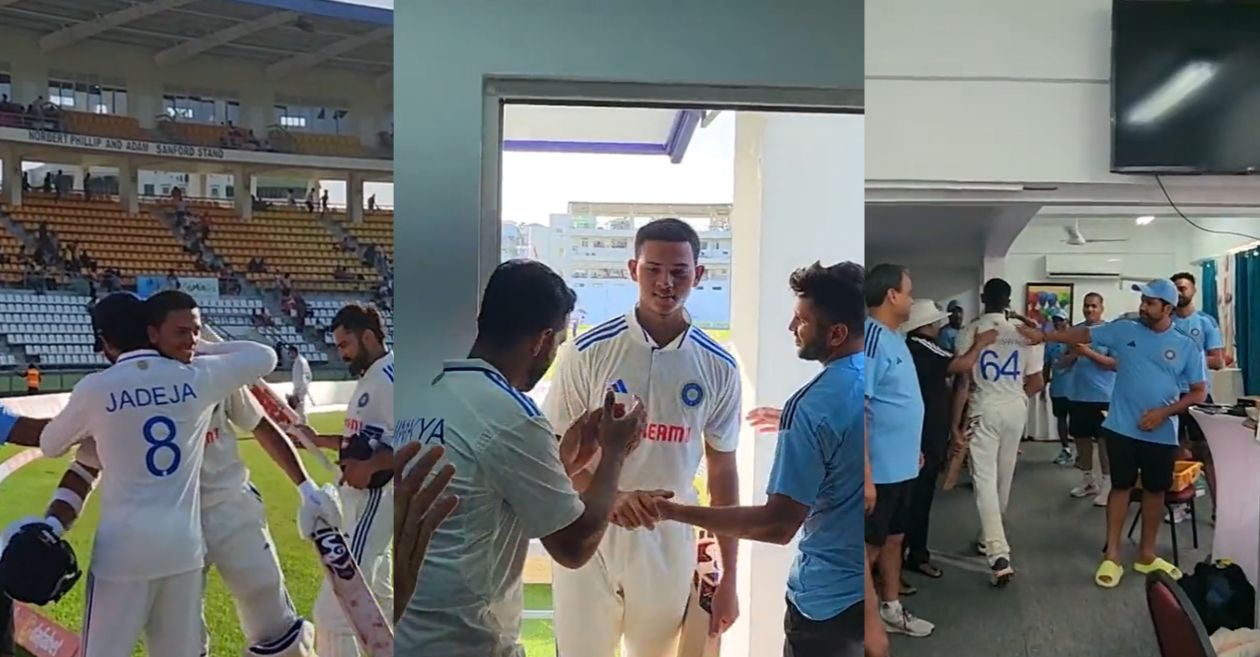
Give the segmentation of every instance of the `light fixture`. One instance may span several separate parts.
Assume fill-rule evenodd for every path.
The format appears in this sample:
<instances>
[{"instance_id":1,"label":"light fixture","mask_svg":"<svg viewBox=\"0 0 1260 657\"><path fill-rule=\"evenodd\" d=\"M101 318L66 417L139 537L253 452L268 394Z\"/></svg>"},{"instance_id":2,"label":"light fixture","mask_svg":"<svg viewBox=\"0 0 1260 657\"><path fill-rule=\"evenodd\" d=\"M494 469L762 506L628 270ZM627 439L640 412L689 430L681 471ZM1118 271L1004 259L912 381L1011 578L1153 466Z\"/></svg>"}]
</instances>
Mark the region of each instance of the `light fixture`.
<instances>
[{"instance_id":1,"label":"light fixture","mask_svg":"<svg viewBox=\"0 0 1260 657\"><path fill-rule=\"evenodd\" d=\"M1149 224L1154 221L1155 217L1151 215L1147 215L1143 216L1140 216L1135 219L1135 223L1139 226L1144 226Z\"/></svg>"}]
</instances>

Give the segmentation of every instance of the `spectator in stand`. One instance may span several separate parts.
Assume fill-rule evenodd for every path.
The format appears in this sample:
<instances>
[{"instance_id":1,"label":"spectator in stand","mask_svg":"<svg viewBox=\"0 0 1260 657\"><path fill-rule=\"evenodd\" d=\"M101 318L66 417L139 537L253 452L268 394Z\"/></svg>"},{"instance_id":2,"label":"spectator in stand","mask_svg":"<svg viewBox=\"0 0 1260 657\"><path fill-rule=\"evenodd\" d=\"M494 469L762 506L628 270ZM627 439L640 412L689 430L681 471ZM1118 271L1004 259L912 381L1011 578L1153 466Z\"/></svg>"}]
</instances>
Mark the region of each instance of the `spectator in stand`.
<instances>
[{"instance_id":1,"label":"spectator in stand","mask_svg":"<svg viewBox=\"0 0 1260 657\"><path fill-rule=\"evenodd\" d=\"M368 213L373 213L376 209L376 196L377 195L373 194L369 196L367 203L367 207Z\"/></svg>"},{"instance_id":2,"label":"spectator in stand","mask_svg":"<svg viewBox=\"0 0 1260 657\"><path fill-rule=\"evenodd\" d=\"M289 189L287 199L289 207L296 207L297 203L295 194L293 189Z\"/></svg>"},{"instance_id":3,"label":"spectator in stand","mask_svg":"<svg viewBox=\"0 0 1260 657\"><path fill-rule=\"evenodd\" d=\"M27 383L27 394L32 395L39 394L42 382L42 374L34 362L28 364L28 367L25 374L25 378Z\"/></svg>"},{"instance_id":4,"label":"spectator in stand","mask_svg":"<svg viewBox=\"0 0 1260 657\"><path fill-rule=\"evenodd\" d=\"M85 201L90 201L92 196L92 184L93 180L90 171L85 170L83 180L83 193Z\"/></svg>"},{"instance_id":5,"label":"spectator in stand","mask_svg":"<svg viewBox=\"0 0 1260 657\"><path fill-rule=\"evenodd\" d=\"M28 172L23 171L21 180L22 190L24 194L30 191L31 187L29 179Z\"/></svg>"},{"instance_id":6,"label":"spectator in stand","mask_svg":"<svg viewBox=\"0 0 1260 657\"><path fill-rule=\"evenodd\" d=\"M56 198L60 200L65 189L64 174L63 170L58 169L54 182L55 184L55 190Z\"/></svg>"},{"instance_id":7,"label":"spectator in stand","mask_svg":"<svg viewBox=\"0 0 1260 657\"><path fill-rule=\"evenodd\" d=\"M314 188L308 190L305 203L308 212L313 213L315 208L316 200L316 192Z\"/></svg>"},{"instance_id":8,"label":"spectator in stand","mask_svg":"<svg viewBox=\"0 0 1260 657\"><path fill-rule=\"evenodd\" d=\"M322 212L327 212L329 209L329 198L327 189L322 191L321 202L321 206Z\"/></svg>"},{"instance_id":9,"label":"spectator in stand","mask_svg":"<svg viewBox=\"0 0 1260 657\"><path fill-rule=\"evenodd\" d=\"M42 193L49 194L53 192L53 180L51 172L46 172L43 180L42 187Z\"/></svg>"},{"instance_id":10,"label":"spectator in stand","mask_svg":"<svg viewBox=\"0 0 1260 657\"><path fill-rule=\"evenodd\" d=\"M174 269L173 268L168 271L168 275L166 281L166 289L179 290L181 286L179 279Z\"/></svg>"}]
</instances>

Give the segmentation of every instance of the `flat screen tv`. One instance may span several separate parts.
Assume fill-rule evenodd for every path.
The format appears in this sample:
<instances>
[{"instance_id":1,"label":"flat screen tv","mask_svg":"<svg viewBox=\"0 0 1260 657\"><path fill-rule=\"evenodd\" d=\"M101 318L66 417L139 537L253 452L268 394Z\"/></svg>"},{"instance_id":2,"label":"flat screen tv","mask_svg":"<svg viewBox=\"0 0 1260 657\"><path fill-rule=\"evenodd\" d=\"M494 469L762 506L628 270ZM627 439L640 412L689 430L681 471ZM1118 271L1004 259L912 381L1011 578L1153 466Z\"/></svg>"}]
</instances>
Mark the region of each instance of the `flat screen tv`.
<instances>
[{"instance_id":1,"label":"flat screen tv","mask_svg":"<svg viewBox=\"0 0 1260 657\"><path fill-rule=\"evenodd\" d=\"M1236 1L1114 0L1112 19L1112 171L1118 173L1191 174L1243 174L1260 172L1260 3Z\"/></svg>"}]
</instances>

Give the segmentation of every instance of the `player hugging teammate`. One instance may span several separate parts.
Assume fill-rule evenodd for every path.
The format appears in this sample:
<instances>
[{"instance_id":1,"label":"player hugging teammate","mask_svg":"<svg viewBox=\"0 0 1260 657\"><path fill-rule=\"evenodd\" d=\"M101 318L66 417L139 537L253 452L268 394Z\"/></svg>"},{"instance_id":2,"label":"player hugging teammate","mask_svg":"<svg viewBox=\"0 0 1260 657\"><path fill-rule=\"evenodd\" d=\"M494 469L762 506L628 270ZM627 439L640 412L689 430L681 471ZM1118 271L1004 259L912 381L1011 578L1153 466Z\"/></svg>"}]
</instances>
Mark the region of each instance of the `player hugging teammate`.
<instances>
[{"instance_id":1,"label":"player hugging teammate","mask_svg":"<svg viewBox=\"0 0 1260 657\"><path fill-rule=\"evenodd\" d=\"M300 532L311 537L317 522L343 527L335 489L317 487L309 478L290 441L257 404L245 387L275 369L275 350L252 342L208 343L200 340L201 322L195 300L180 291L166 291L144 301L126 292L102 299L91 311L98 350L113 364L107 370L87 376L75 388L64 410L51 421L23 419L5 434L14 443L41 447L46 456L59 456L76 443L80 446L43 519L26 519L10 525L0 568L0 586L18 599L38 604L56 601L78 581L73 552L60 536L73 524L90 492L101 487L101 513L88 580L81 653L84 657L115 657L131 653L142 631L150 654L174 657L208 655L210 638L200 617L206 568L216 566L233 596L249 646L243 655L315 656L315 629L293 609L270 537L261 500L238 453L235 426L250 431L301 492ZM48 422L41 435L29 422Z\"/></svg>"}]
</instances>

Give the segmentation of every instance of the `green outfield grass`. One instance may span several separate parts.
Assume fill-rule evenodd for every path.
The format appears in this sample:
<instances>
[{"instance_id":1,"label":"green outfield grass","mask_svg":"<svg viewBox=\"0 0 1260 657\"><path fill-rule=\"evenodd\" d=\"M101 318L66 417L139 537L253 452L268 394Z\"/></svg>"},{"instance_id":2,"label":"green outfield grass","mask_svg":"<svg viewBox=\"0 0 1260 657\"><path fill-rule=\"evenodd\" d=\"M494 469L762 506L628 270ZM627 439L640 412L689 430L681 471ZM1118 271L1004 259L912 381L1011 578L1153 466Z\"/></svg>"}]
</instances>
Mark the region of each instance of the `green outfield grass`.
<instances>
[{"instance_id":1,"label":"green outfield grass","mask_svg":"<svg viewBox=\"0 0 1260 657\"><path fill-rule=\"evenodd\" d=\"M299 499L296 489L256 443L250 440L241 443L241 454L251 471L253 484L262 492L277 554L281 562L289 592L300 614L309 618L323 575L313 547L299 536L296 522ZM70 459L39 460L24 467L0 485L0 528L23 516L42 515L56 484L64 473ZM238 657L245 646L233 602L218 574L212 572L207 585L205 611L212 638L211 657ZM86 571L90 557L93 532L99 517L99 506L90 499L80 522L66 535L80 559L80 567ZM59 603L39 610L67 628L77 631L81 626L84 598L84 579ZM311 415L311 424L322 433L340 433L343 423L344 411ZM309 455L304 453L303 458L312 477L323 484L332 477ZM0 460L6 459L22 448L0 447ZM136 657L146 654L139 648L132 654Z\"/></svg>"}]
</instances>

